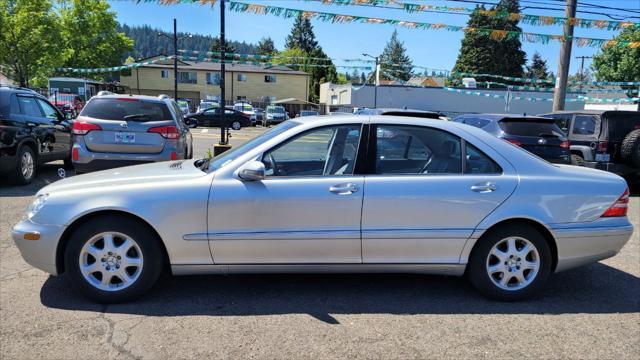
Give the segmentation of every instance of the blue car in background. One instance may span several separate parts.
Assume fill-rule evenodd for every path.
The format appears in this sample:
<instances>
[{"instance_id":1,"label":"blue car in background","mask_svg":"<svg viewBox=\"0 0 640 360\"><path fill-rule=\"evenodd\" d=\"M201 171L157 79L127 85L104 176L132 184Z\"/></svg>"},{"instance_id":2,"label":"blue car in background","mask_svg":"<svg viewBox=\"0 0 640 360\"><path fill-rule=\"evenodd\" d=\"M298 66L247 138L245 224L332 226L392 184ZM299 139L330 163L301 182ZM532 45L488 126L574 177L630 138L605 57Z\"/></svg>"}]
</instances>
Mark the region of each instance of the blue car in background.
<instances>
[{"instance_id":1,"label":"blue car in background","mask_svg":"<svg viewBox=\"0 0 640 360\"><path fill-rule=\"evenodd\" d=\"M500 138L524 149L552 163L560 163L571 164L570 147L570 143L566 136L556 123L554 119L541 117L509 114L467 114L465 115L457 116L453 121L466 124L480 128Z\"/></svg>"}]
</instances>

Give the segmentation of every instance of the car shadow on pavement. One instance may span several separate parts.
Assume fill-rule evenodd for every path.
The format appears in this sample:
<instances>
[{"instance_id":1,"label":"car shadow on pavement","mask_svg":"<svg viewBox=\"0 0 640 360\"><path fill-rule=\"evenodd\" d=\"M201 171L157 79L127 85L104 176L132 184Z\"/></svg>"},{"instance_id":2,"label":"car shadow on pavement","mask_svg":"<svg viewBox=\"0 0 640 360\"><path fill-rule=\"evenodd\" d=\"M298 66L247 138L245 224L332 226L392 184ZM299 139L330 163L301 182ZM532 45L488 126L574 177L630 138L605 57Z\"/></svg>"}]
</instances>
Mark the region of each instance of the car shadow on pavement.
<instances>
[{"instance_id":1,"label":"car shadow on pavement","mask_svg":"<svg viewBox=\"0 0 640 360\"><path fill-rule=\"evenodd\" d=\"M52 183L61 179L59 173L60 169L64 170L64 177L70 177L74 175L76 171L65 169L61 161L58 163L49 163L38 166L37 175L29 185L17 185L13 184L5 177L0 178L0 197L18 197L33 196L42 188Z\"/></svg>"},{"instance_id":2,"label":"car shadow on pavement","mask_svg":"<svg viewBox=\"0 0 640 360\"><path fill-rule=\"evenodd\" d=\"M550 314L583 313L627 313L640 311L640 278L600 263L553 275L544 291L530 300L510 303L492 301L482 297L462 278L420 275L342 275L338 274L312 275L250 275L167 277L162 279L149 294L135 302L105 306L87 301L69 288L65 278L51 276L43 284L40 295L42 304L48 307L60 309L154 316L208 315L213 316L244 316L290 314L307 314L329 324L340 323L330 314L394 314L398 315L429 314Z\"/></svg>"}]
</instances>

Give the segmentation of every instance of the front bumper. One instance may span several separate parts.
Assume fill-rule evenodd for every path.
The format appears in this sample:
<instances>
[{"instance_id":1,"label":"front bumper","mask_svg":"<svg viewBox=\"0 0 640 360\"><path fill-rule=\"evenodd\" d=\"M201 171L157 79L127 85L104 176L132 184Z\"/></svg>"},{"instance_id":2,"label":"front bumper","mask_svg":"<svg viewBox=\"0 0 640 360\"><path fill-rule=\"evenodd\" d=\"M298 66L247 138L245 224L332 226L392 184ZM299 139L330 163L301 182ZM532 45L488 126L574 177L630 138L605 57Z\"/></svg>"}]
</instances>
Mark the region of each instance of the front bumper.
<instances>
[{"instance_id":1,"label":"front bumper","mask_svg":"<svg viewBox=\"0 0 640 360\"><path fill-rule=\"evenodd\" d=\"M554 227L553 231L557 246L558 256L558 260L556 272L569 269L615 256L629 240L633 232L633 227L626 217L621 218L602 218L587 224L564 224Z\"/></svg>"},{"instance_id":2,"label":"front bumper","mask_svg":"<svg viewBox=\"0 0 640 360\"><path fill-rule=\"evenodd\" d=\"M54 275L58 275L56 264L56 255L58 243L66 226L48 225L37 224L26 218L14 226L11 232L12 237L22 256L25 261L32 266ZM40 236L40 240L25 240L25 234L33 234L37 232Z\"/></svg>"}]
</instances>

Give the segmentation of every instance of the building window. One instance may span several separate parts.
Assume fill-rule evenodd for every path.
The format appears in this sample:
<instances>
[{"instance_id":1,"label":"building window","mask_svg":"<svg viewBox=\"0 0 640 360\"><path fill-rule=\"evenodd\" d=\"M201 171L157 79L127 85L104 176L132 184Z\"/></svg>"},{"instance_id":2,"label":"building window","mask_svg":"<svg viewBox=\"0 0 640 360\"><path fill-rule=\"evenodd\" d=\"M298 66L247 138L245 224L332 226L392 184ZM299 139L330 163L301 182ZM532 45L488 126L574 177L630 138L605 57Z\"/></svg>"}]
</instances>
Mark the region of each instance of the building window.
<instances>
[{"instance_id":1,"label":"building window","mask_svg":"<svg viewBox=\"0 0 640 360\"><path fill-rule=\"evenodd\" d=\"M247 81L247 77L246 74L237 74L237 81L240 82L245 82Z\"/></svg>"},{"instance_id":2,"label":"building window","mask_svg":"<svg viewBox=\"0 0 640 360\"><path fill-rule=\"evenodd\" d=\"M246 101L247 99L247 97L245 96L237 96L237 100L240 101Z\"/></svg>"},{"instance_id":3,"label":"building window","mask_svg":"<svg viewBox=\"0 0 640 360\"><path fill-rule=\"evenodd\" d=\"M161 78L169 78L169 70L161 70Z\"/></svg>"},{"instance_id":4,"label":"building window","mask_svg":"<svg viewBox=\"0 0 640 360\"><path fill-rule=\"evenodd\" d=\"M178 81L179 83L190 84L197 84L197 73L195 72L178 72Z\"/></svg>"},{"instance_id":5,"label":"building window","mask_svg":"<svg viewBox=\"0 0 640 360\"><path fill-rule=\"evenodd\" d=\"M333 105L337 105L338 103L338 96L336 95L331 95L331 104Z\"/></svg>"},{"instance_id":6,"label":"building window","mask_svg":"<svg viewBox=\"0 0 640 360\"><path fill-rule=\"evenodd\" d=\"M207 85L220 85L220 78L221 80L220 73L215 72L217 73L206 73L206 81Z\"/></svg>"},{"instance_id":7,"label":"building window","mask_svg":"<svg viewBox=\"0 0 640 360\"><path fill-rule=\"evenodd\" d=\"M276 76L274 75L265 75L265 82L268 83L275 83L276 81Z\"/></svg>"}]
</instances>

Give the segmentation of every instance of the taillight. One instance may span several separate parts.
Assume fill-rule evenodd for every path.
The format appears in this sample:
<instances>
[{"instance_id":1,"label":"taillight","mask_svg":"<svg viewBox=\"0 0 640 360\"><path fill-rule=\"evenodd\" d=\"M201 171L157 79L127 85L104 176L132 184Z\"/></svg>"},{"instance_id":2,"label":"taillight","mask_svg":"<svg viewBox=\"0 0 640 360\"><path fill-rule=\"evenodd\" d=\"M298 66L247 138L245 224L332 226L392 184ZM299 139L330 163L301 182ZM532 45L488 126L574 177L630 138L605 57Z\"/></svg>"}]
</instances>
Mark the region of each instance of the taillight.
<instances>
[{"instance_id":1,"label":"taillight","mask_svg":"<svg viewBox=\"0 0 640 360\"><path fill-rule=\"evenodd\" d=\"M627 215L628 204L629 200L629 189L627 188L620 198L610 207L605 211L601 217L622 217Z\"/></svg>"},{"instance_id":2,"label":"taillight","mask_svg":"<svg viewBox=\"0 0 640 360\"><path fill-rule=\"evenodd\" d=\"M79 158L79 149L77 147L73 147L72 152L72 159L73 161L77 161Z\"/></svg>"},{"instance_id":3,"label":"taillight","mask_svg":"<svg viewBox=\"0 0 640 360\"><path fill-rule=\"evenodd\" d=\"M157 133L161 135L163 137L169 139L178 139L179 137L179 133L176 127L174 126L163 126L159 127L155 127L148 129L148 132L153 133Z\"/></svg>"},{"instance_id":4,"label":"taillight","mask_svg":"<svg viewBox=\"0 0 640 360\"><path fill-rule=\"evenodd\" d=\"M102 130L102 128L98 125L86 122L79 121L75 121L73 124L73 134L76 135L82 136L87 134L88 133L93 130Z\"/></svg>"},{"instance_id":5,"label":"taillight","mask_svg":"<svg viewBox=\"0 0 640 360\"><path fill-rule=\"evenodd\" d=\"M521 146L522 144L522 142L518 140L514 139L506 138L504 138L502 139L513 144L517 146Z\"/></svg>"},{"instance_id":6,"label":"taillight","mask_svg":"<svg viewBox=\"0 0 640 360\"><path fill-rule=\"evenodd\" d=\"M170 156L170 160L177 160L177 154L174 150L174 152L171 152Z\"/></svg>"},{"instance_id":7,"label":"taillight","mask_svg":"<svg viewBox=\"0 0 640 360\"><path fill-rule=\"evenodd\" d=\"M597 147L597 151L600 152L606 152L608 147L608 142L606 141L602 141L598 143Z\"/></svg>"},{"instance_id":8,"label":"taillight","mask_svg":"<svg viewBox=\"0 0 640 360\"><path fill-rule=\"evenodd\" d=\"M569 149L570 147L570 142L567 140L560 142L560 147L562 148Z\"/></svg>"}]
</instances>

